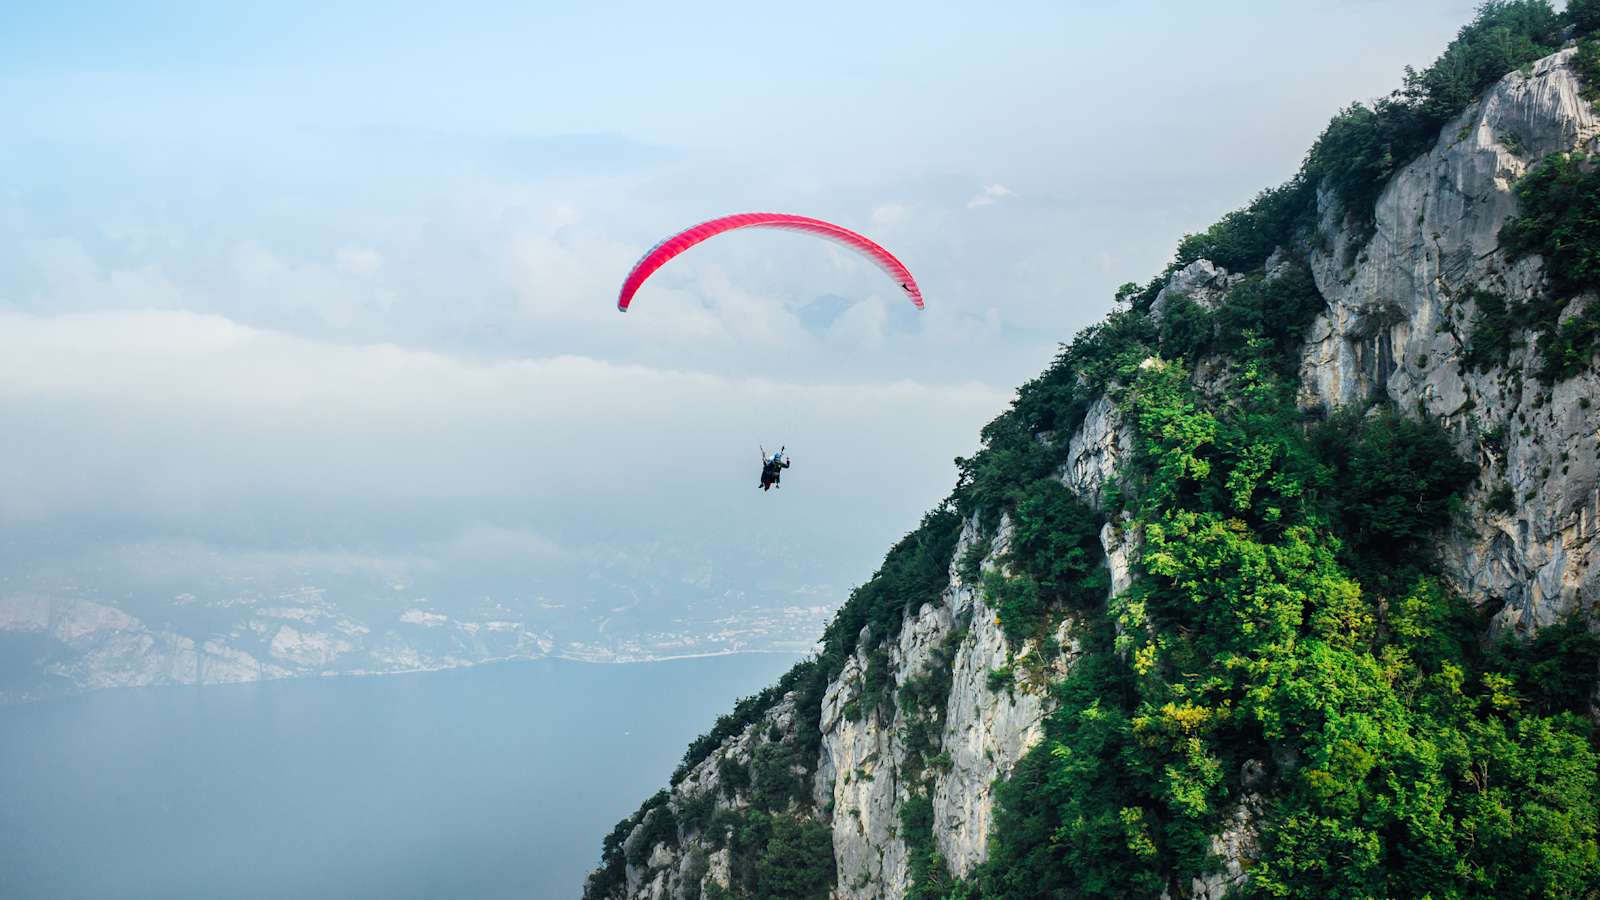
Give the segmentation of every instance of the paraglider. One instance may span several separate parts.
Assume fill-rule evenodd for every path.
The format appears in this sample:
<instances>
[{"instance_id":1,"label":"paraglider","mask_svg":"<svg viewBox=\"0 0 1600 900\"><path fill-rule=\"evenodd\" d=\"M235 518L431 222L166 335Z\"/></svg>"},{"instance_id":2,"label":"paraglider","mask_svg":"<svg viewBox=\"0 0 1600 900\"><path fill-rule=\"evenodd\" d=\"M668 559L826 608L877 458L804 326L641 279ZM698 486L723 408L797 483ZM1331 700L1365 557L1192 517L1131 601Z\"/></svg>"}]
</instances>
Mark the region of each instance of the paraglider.
<instances>
[{"instance_id":1,"label":"paraglider","mask_svg":"<svg viewBox=\"0 0 1600 900\"><path fill-rule=\"evenodd\" d=\"M781 470L790 467L791 461L783 455L783 449L768 456L763 447L761 451L762 459L762 469L759 487L764 491L780 486Z\"/></svg>"},{"instance_id":2,"label":"paraglider","mask_svg":"<svg viewBox=\"0 0 1600 900\"><path fill-rule=\"evenodd\" d=\"M855 231L816 218L782 213L745 213L726 216L704 222L668 236L647 251L627 273L618 296L617 309L625 313L643 284L658 270L673 259L699 243L726 232L747 228L772 228L797 231L834 241L865 257L891 278L918 310L924 309L923 296L915 278L902 262L882 246ZM761 448L762 470L758 487L765 492L781 487L781 470L791 467L791 461L781 451L770 456Z\"/></svg>"},{"instance_id":3,"label":"paraglider","mask_svg":"<svg viewBox=\"0 0 1600 900\"><path fill-rule=\"evenodd\" d=\"M838 225L810 217L778 213L748 213L726 216L701 223L670 236L657 244L644 254L627 275L620 291L617 304L619 311L626 312L638 290L649 277L669 261L692 247L712 237L737 229L757 227L799 231L835 241L863 255L890 276L918 309L925 307L921 291L909 270L886 249L862 235Z\"/></svg>"}]
</instances>

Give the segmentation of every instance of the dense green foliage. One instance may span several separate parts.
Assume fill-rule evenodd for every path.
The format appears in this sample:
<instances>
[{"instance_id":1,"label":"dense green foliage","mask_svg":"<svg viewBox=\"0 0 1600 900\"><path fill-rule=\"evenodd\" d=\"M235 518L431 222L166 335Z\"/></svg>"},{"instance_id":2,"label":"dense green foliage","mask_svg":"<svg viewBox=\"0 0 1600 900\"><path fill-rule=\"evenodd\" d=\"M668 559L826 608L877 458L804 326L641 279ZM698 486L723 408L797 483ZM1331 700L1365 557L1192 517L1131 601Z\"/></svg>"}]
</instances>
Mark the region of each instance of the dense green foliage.
<instances>
[{"instance_id":1,"label":"dense green foliage","mask_svg":"<svg viewBox=\"0 0 1600 900\"><path fill-rule=\"evenodd\" d=\"M1031 637L1040 638L1064 608L1082 610L1098 607L1108 586L1100 540L1100 518L1057 479L1042 477L1018 492L1012 509L1013 533L1009 552L1004 562L1015 572L1008 577L995 570L985 574L982 584L990 606L995 609L1009 642L1014 646Z\"/></svg>"},{"instance_id":2,"label":"dense green foliage","mask_svg":"<svg viewBox=\"0 0 1600 900\"><path fill-rule=\"evenodd\" d=\"M629 855L629 837L637 826L645 825L645 836L651 843L644 844L645 853L656 841L667 840L675 847L678 838L676 823L668 806L669 794L663 789L651 797L631 816L618 823L603 841L601 866L587 879L583 896L588 900L599 900L609 896L625 883L625 866L639 863L639 842L633 842L632 858Z\"/></svg>"},{"instance_id":3,"label":"dense green foliage","mask_svg":"<svg viewBox=\"0 0 1600 900\"><path fill-rule=\"evenodd\" d=\"M1337 417L1312 436L1264 361L1242 366L1240 395L1227 408L1211 409L1193 395L1185 372L1170 366L1147 369L1125 401L1139 433L1138 519L1146 541L1141 577L1109 610L1119 626L1085 630L1085 656L1057 689L1058 710L1047 719L1046 738L1001 788L990 861L967 888L972 897L1149 896L1209 871L1208 840L1247 791L1260 797L1262 840L1249 888L1262 896L1577 896L1600 889L1596 851L1597 757L1588 720L1575 714L1595 687L1595 642L1582 628L1550 633L1538 649L1508 644L1484 654L1476 642L1482 624L1417 564L1401 565L1450 515L1451 497L1470 475L1434 427L1393 415ZM1386 595L1351 576L1369 565L1395 587Z\"/></svg>"},{"instance_id":4,"label":"dense green foliage","mask_svg":"<svg viewBox=\"0 0 1600 900\"><path fill-rule=\"evenodd\" d=\"M1346 566L1366 583L1387 588L1407 583L1427 569L1424 545L1448 517L1459 494L1477 474L1476 467L1458 458L1448 436L1432 422L1400 415L1387 408L1361 416L1353 410L1338 414L1312 432L1312 442L1319 458L1326 462L1339 493L1333 524L1341 535Z\"/></svg>"},{"instance_id":5,"label":"dense green foliage","mask_svg":"<svg viewBox=\"0 0 1600 900\"><path fill-rule=\"evenodd\" d=\"M942 900L959 885L950 874L948 866L936 847L934 839L934 815L932 801L927 791L923 790L907 799L900 808L900 834L908 849L908 867L912 885L906 894L907 900Z\"/></svg>"},{"instance_id":6,"label":"dense green foliage","mask_svg":"<svg viewBox=\"0 0 1600 900\"><path fill-rule=\"evenodd\" d=\"M1562 20L1545 0L1506 0L1484 3L1473 22L1464 27L1437 61L1422 71L1407 70L1403 88L1371 105L1353 104L1335 117L1307 155L1303 175L1310 183L1323 185L1341 197L1348 213L1369 218L1380 191L1395 172L1427 149L1436 139L1442 127L1503 75L1555 51L1559 46Z\"/></svg>"},{"instance_id":7,"label":"dense green foliage","mask_svg":"<svg viewBox=\"0 0 1600 900\"><path fill-rule=\"evenodd\" d=\"M1515 255L1537 253L1543 258L1546 276L1556 293L1568 295L1600 287L1600 165L1582 154L1552 154L1517 183L1516 189L1520 202L1520 214L1506 222L1501 232L1501 242Z\"/></svg>"},{"instance_id":8,"label":"dense green foliage","mask_svg":"<svg viewBox=\"0 0 1600 900\"><path fill-rule=\"evenodd\" d=\"M1569 378L1589 367L1600 344L1600 304L1590 303L1577 313L1563 317L1578 294L1600 289L1600 164L1582 155L1555 154L1542 161L1517 183L1520 213L1507 221L1500 232L1501 242L1512 259L1535 254L1541 257L1549 291L1523 303L1508 303L1503 296L1477 288L1467 293L1475 308L1463 364L1480 372L1507 364L1512 351L1524 345L1521 334L1535 335L1538 363L1537 376L1546 384Z\"/></svg>"},{"instance_id":9,"label":"dense green foliage","mask_svg":"<svg viewBox=\"0 0 1600 900\"><path fill-rule=\"evenodd\" d=\"M803 754L803 749L798 742L786 740L773 741L769 739L756 747L751 767L752 773L751 803L755 808L770 811L786 810L792 803L805 803L809 795L809 778L813 766L811 759Z\"/></svg>"},{"instance_id":10,"label":"dense green foliage","mask_svg":"<svg viewBox=\"0 0 1600 900\"><path fill-rule=\"evenodd\" d=\"M1561 317L1576 294L1600 289L1600 164L1582 155L1555 154L1547 158L1516 184L1521 212L1502 227L1501 240L1513 257L1537 253L1542 259L1551 293L1528 303L1519 312L1520 325L1537 334L1541 363L1539 377L1547 383L1568 378L1591 365L1600 335L1600 304L1592 303L1562 323Z\"/></svg>"},{"instance_id":11,"label":"dense green foliage","mask_svg":"<svg viewBox=\"0 0 1600 900\"><path fill-rule=\"evenodd\" d=\"M689 771L709 757L714 750L729 738L738 735L757 720L790 691L811 684L817 677L815 660L805 660L798 664L774 684L755 695L738 700L732 712L719 717L712 730L696 738L685 752L683 759L672 775L671 782L675 787L688 775Z\"/></svg>"},{"instance_id":12,"label":"dense green foliage","mask_svg":"<svg viewBox=\"0 0 1600 900\"><path fill-rule=\"evenodd\" d=\"M1525 325L1520 314L1522 310L1518 304L1508 304L1504 295L1473 287L1464 297L1473 303L1475 310L1468 339L1461 360L1464 367L1481 372L1505 366L1513 350L1524 345L1515 336Z\"/></svg>"},{"instance_id":13,"label":"dense green foliage","mask_svg":"<svg viewBox=\"0 0 1600 900\"><path fill-rule=\"evenodd\" d=\"M1028 487L1049 476L1064 462L1071 434L1081 425L1092 403L1101 396L1112 381L1137 366L1156 337L1156 327L1147 314L1135 306L1115 310L1106 320L1081 332L1070 346L1065 346L1045 372L1022 386L1010 408L986 426L981 433L983 448L972 458L956 458L959 476L953 499L960 515L982 514L990 526L1002 511L1012 507Z\"/></svg>"},{"instance_id":14,"label":"dense green foliage","mask_svg":"<svg viewBox=\"0 0 1600 900\"><path fill-rule=\"evenodd\" d=\"M1538 685L1538 690L1523 697L1527 709L1545 715L1563 712L1586 715L1591 711L1592 695L1595 687L1593 673L1600 670L1600 639L1578 620L1545 627L1530 639L1510 637L1490 649L1485 666L1508 673L1516 684Z\"/></svg>"},{"instance_id":15,"label":"dense green foliage","mask_svg":"<svg viewBox=\"0 0 1600 900\"><path fill-rule=\"evenodd\" d=\"M1472 648L1481 623L1428 579L1427 541L1451 515L1458 495L1475 474L1436 425L1387 410L1340 414L1312 428L1291 401L1295 359L1307 325L1323 305L1305 270L1292 266L1244 279L1212 310L1170 296L1159 329L1130 320L1149 291L1126 290L1135 304L1064 351L1055 369L1023 388L1012 410L988 430L957 501L997 503L1019 523L1009 579L990 573L985 584L1003 619L1049 620L1041 589L1055 564L1076 559L1082 516L1031 517L1039 471L1060 464L1055 425L1081 421L1086 396L1109 392L1138 423L1140 467L1125 475L1145 540L1144 579L1112 605L1118 627L1090 618L1080 629L1081 658L1055 691L1059 707L1047 722L1047 738L1001 786L991 860L959 893L988 897L1149 896L1214 867L1208 845L1253 770L1262 795L1288 799L1264 816L1277 873L1253 883L1289 894L1408 892L1394 879L1416 852L1394 833L1410 812L1371 780L1410 776L1415 762L1399 747L1429 728L1442 740L1487 739L1510 721L1486 722L1467 698L1507 679L1531 694L1549 681L1492 670ZM1345 746L1324 728L1341 692L1355 689L1363 723L1397 739L1356 788L1358 825L1338 839L1392 847L1354 874L1312 871L1351 849L1298 836L1301 823L1337 824L1350 810L1324 808L1321 791L1334 785L1300 760L1332 758ZM1553 885L1581 887L1594 844L1594 758L1582 721L1564 714L1530 720L1506 740L1534 743L1530 753L1576 754L1571 789L1542 845L1522 849L1559 858L1543 876ZM1231 361L1234 399L1220 410L1193 393L1186 367L1141 364L1158 348L1171 355ZM1401 673L1416 681L1448 664L1464 672L1454 721L1426 720L1418 691L1394 683ZM1473 807L1456 789L1460 763L1429 756L1433 788L1487 818L1526 798L1510 794ZM1452 809L1455 828L1411 836L1437 851L1442 833L1456 842L1430 859L1437 865L1471 841L1481 821ZM952 892L929 844L912 845L931 863L918 870L917 889L930 897ZM1567 655L1557 664L1583 682L1565 692L1569 700L1594 684L1586 657ZM1406 598L1400 611L1439 619L1420 631L1399 614L1385 618L1386 591ZM1395 629L1416 639L1419 659L1408 671ZM1443 633L1457 656L1443 662L1435 646ZM1483 872L1512 857L1483 855ZM1364 703L1384 697L1381 715ZM913 805L905 826L921 825Z\"/></svg>"},{"instance_id":16,"label":"dense green foliage","mask_svg":"<svg viewBox=\"0 0 1600 900\"><path fill-rule=\"evenodd\" d=\"M756 897L774 900L819 900L828 896L835 872L829 827L808 816L752 808L735 811L713 808L709 796L680 805L678 816L674 816L664 790L646 802L637 813L621 822L603 842L602 867L589 877L583 896L592 900L612 896L625 882L625 866L642 866L657 843L679 847L679 833L705 832L713 849L732 849L731 891L711 882L707 897Z\"/></svg>"},{"instance_id":17,"label":"dense green foliage","mask_svg":"<svg viewBox=\"0 0 1600 900\"><path fill-rule=\"evenodd\" d=\"M1248 341L1264 339L1273 349L1272 358L1288 372L1297 362L1297 354L1316 316L1326 309L1326 302L1317 289L1310 272L1305 266L1287 263L1270 278L1262 274L1252 274L1229 292L1224 302L1211 311L1180 295L1171 298L1160 319L1157 345L1165 356L1194 360L1204 356L1220 354L1234 357L1246 351Z\"/></svg>"},{"instance_id":18,"label":"dense green foliage","mask_svg":"<svg viewBox=\"0 0 1600 900\"><path fill-rule=\"evenodd\" d=\"M730 848L731 883L726 890L713 881L708 882L707 899L760 898L764 900L826 900L833 883L835 869L831 833L828 826L808 817L755 811L722 812L711 827L717 837L712 846Z\"/></svg>"},{"instance_id":19,"label":"dense green foliage","mask_svg":"<svg viewBox=\"0 0 1600 900\"><path fill-rule=\"evenodd\" d=\"M1568 0L1564 14L1566 19L1574 28L1577 34L1586 35L1600 30L1600 0Z\"/></svg>"},{"instance_id":20,"label":"dense green foliage","mask_svg":"<svg viewBox=\"0 0 1600 900\"><path fill-rule=\"evenodd\" d=\"M1315 180L1302 173L1284 185L1262 192L1245 208L1228 214L1204 232L1185 236L1180 242L1171 268L1180 268L1198 259L1207 259L1230 270L1242 272L1260 267L1276 248L1289 244L1295 232L1312 224L1315 208Z\"/></svg>"},{"instance_id":21,"label":"dense green foliage","mask_svg":"<svg viewBox=\"0 0 1600 900\"><path fill-rule=\"evenodd\" d=\"M1592 103L1600 99L1600 39L1591 38L1580 42L1573 60L1573 66L1578 73L1582 82L1582 96Z\"/></svg>"}]
</instances>

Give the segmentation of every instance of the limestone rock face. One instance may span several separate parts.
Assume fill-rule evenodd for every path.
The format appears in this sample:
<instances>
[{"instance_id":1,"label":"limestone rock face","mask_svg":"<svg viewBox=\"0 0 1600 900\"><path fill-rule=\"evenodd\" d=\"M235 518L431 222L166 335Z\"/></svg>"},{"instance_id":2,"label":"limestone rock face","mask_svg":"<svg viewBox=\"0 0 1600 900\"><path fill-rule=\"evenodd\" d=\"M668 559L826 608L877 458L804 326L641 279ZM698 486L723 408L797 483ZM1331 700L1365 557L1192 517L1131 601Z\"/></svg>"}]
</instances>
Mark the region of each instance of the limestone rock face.
<instances>
[{"instance_id":1,"label":"limestone rock face","mask_svg":"<svg viewBox=\"0 0 1600 900\"><path fill-rule=\"evenodd\" d=\"M1183 296L1207 309L1214 308L1224 300L1230 288L1242 280L1242 276L1232 274L1208 260L1199 259L1174 272L1151 305L1150 314L1157 322L1161 320L1173 297Z\"/></svg>"},{"instance_id":2,"label":"limestone rock face","mask_svg":"<svg viewBox=\"0 0 1600 900\"><path fill-rule=\"evenodd\" d=\"M886 711L882 705L873 710L862 708L861 686L868 663L865 652L858 652L825 696L822 709L823 754L832 772L833 841L841 897L873 897L886 890L903 893L908 883L907 848L899 833L899 808L909 795L901 764L906 754L901 737L902 710ZM897 690L915 670L916 663L949 632L953 622L948 608L928 605L906 623L891 650L892 690ZM848 711L855 700L856 713Z\"/></svg>"},{"instance_id":3,"label":"limestone rock face","mask_svg":"<svg viewBox=\"0 0 1600 900\"><path fill-rule=\"evenodd\" d=\"M1512 183L1548 153L1596 149L1600 119L1584 99L1567 50L1539 61L1529 74L1512 73L1446 127L1434 149L1397 173L1379 198L1373 234L1344 222L1344 212L1331 202L1323 203L1321 226L1328 249L1311 253L1311 268L1330 309L1314 325L1300 368L1304 403L1338 407L1385 395L1403 410L1421 409L1450 426L1462 451L1490 470L1466 517L1443 547L1446 572L1452 587L1479 603L1502 604L1496 624L1522 632L1544 626L1595 603L1596 516L1600 513L1596 448L1600 407L1579 401L1600 396L1600 377L1593 367L1552 387L1539 383L1532 345L1514 350L1506 367L1469 371L1462 362L1480 290L1498 293L1514 304L1542 291L1542 268L1537 257L1511 263L1499 246L1499 229L1517 208ZM1509 487L1515 500L1512 513L1490 511L1483 502L1498 483Z\"/></svg>"},{"instance_id":4,"label":"limestone rock face","mask_svg":"<svg viewBox=\"0 0 1600 900\"><path fill-rule=\"evenodd\" d=\"M949 597L958 619L973 622L955 657L941 745L949 760L948 769L935 773L931 795L935 817L934 842L955 875L964 876L986 857L987 837L991 830L993 807L992 782L1008 775L1012 766L1043 737L1042 719L1048 708L1046 685L1017 678L991 678L1012 665L1005 638L981 592L953 572ZM1047 671L1059 676L1077 653L1069 622L1063 621L1056 636L1061 652ZM996 545L1002 553L1009 529L1004 522ZM973 528L970 522L962 544L972 539ZM1037 648L1024 647L1019 656L1025 656Z\"/></svg>"},{"instance_id":5,"label":"limestone rock face","mask_svg":"<svg viewBox=\"0 0 1600 900\"><path fill-rule=\"evenodd\" d=\"M1101 396L1091 405L1082 424L1069 441L1066 463L1061 473L1062 481L1088 504L1099 511L1104 505L1104 488L1115 476L1117 469L1132 454L1132 433L1121 421L1115 405L1109 398Z\"/></svg>"}]
</instances>

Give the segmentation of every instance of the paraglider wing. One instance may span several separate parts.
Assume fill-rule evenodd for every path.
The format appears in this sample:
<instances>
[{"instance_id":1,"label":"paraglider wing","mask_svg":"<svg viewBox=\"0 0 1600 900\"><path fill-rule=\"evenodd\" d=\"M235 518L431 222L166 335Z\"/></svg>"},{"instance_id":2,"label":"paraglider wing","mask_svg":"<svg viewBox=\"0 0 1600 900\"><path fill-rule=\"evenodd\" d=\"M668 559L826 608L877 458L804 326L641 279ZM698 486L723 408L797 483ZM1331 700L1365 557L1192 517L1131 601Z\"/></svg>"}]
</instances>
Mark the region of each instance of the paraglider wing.
<instances>
[{"instance_id":1,"label":"paraglider wing","mask_svg":"<svg viewBox=\"0 0 1600 900\"><path fill-rule=\"evenodd\" d=\"M919 310L925 304L914 277L900 261L879 244L851 230L815 218L779 213L747 213L727 216L702 223L670 236L653 247L637 262L624 281L618 300L618 310L626 312L639 288L656 271L672 259L695 245L724 232L751 227L776 228L804 232L835 241L865 256L892 278Z\"/></svg>"}]
</instances>

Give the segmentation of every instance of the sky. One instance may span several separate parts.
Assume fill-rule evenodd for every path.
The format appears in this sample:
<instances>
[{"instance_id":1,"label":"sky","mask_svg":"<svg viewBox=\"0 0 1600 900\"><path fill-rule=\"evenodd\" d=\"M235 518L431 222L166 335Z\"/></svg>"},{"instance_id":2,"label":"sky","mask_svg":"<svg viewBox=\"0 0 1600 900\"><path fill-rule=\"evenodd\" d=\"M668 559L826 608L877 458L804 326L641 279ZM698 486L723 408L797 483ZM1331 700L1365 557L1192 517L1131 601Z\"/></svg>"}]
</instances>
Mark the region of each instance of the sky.
<instances>
[{"instance_id":1,"label":"sky","mask_svg":"<svg viewBox=\"0 0 1600 900\"><path fill-rule=\"evenodd\" d=\"M0 589L137 580L155 557L180 572L286 565L312 573L419 565L503 572L486 590L536 590L545 561L623 557L664 572L782 568L767 589L837 603L954 483L953 457L976 450L978 429L1078 330L1106 313L1116 286L1158 273L1179 239L1287 178L1333 112L1397 87L1404 66L1429 63L1473 12L1468 1L1056 3L563 4L151 3L16 5L0 12L0 543ZM613 307L626 268L663 234L720 214L756 209L812 214L862 231L892 250L916 273L928 304L919 314L877 270L833 245L788 233L736 233L697 248L655 276L624 316ZM787 445L794 461L780 496L754 492L758 446Z\"/></svg>"}]
</instances>

